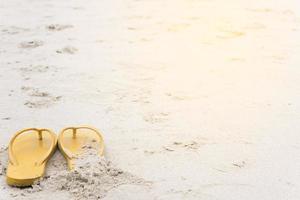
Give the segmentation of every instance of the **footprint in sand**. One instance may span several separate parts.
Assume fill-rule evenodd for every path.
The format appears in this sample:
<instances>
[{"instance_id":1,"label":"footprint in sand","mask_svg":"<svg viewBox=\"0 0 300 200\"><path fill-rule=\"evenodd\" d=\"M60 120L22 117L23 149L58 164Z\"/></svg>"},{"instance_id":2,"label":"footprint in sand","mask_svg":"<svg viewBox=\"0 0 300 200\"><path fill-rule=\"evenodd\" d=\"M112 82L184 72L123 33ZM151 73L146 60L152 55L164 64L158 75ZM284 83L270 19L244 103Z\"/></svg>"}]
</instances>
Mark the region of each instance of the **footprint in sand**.
<instances>
[{"instance_id":1,"label":"footprint in sand","mask_svg":"<svg viewBox=\"0 0 300 200\"><path fill-rule=\"evenodd\" d=\"M23 73L44 73L49 71L52 67L48 66L40 65L31 65L28 67L22 67L18 69Z\"/></svg>"},{"instance_id":2,"label":"footprint in sand","mask_svg":"<svg viewBox=\"0 0 300 200\"><path fill-rule=\"evenodd\" d=\"M30 29L13 26L10 26L10 27L3 29L2 28L2 32L9 35L13 35L23 32L29 31Z\"/></svg>"},{"instance_id":3,"label":"footprint in sand","mask_svg":"<svg viewBox=\"0 0 300 200\"><path fill-rule=\"evenodd\" d=\"M8 96L12 96L14 92L14 90L10 90Z\"/></svg>"},{"instance_id":4,"label":"footprint in sand","mask_svg":"<svg viewBox=\"0 0 300 200\"><path fill-rule=\"evenodd\" d=\"M56 53L63 54L74 54L79 50L76 48L71 46L67 46L59 50L56 50Z\"/></svg>"},{"instance_id":5,"label":"footprint in sand","mask_svg":"<svg viewBox=\"0 0 300 200\"><path fill-rule=\"evenodd\" d=\"M34 40L32 41L28 41L20 43L19 47L21 48L30 49L38 47L43 45L44 43L42 41L38 40Z\"/></svg>"},{"instance_id":6,"label":"footprint in sand","mask_svg":"<svg viewBox=\"0 0 300 200\"><path fill-rule=\"evenodd\" d=\"M24 105L28 107L29 108L47 108L51 106L56 102L60 100L60 98L56 97L53 98L49 98L41 100L35 100L33 101L29 100L24 103Z\"/></svg>"},{"instance_id":7,"label":"footprint in sand","mask_svg":"<svg viewBox=\"0 0 300 200\"><path fill-rule=\"evenodd\" d=\"M3 120L10 120L12 118L8 117L4 117L4 118L1 119Z\"/></svg>"},{"instance_id":8,"label":"footprint in sand","mask_svg":"<svg viewBox=\"0 0 300 200\"><path fill-rule=\"evenodd\" d=\"M173 145L176 146L191 150L196 150L201 146L198 142L194 141L189 141L191 142L184 142L186 143L180 142L173 142Z\"/></svg>"},{"instance_id":9,"label":"footprint in sand","mask_svg":"<svg viewBox=\"0 0 300 200\"><path fill-rule=\"evenodd\" d=\"M232 163L233 166L239 168L244 168L246 164L246 162L244 161L239 161L241 162L236 162Z\"/></svg>"},{"instance_id":10,"label":"footprint in sand","mask_svg":"<svg viewBox=\"0 0 300 200\"><path fill-rule=\"evenodd\" d=\"M144 150L144 154L149 155L153 155L159 153L173 152L184 149L185 150L193 151L197 151L201 146L205 144L206 143L202 142L192 140L192 141L181 142L177 141L172 143L172 144L164 146L162 146L162 149L157 151L155 150Z\"/></svg>"},{"instance_id":11,"label":"footprint in sand","mask_svg":"<svg viewBox=\"0 0 300 200\"><path fill-rule=\"evenodd\" d=\"M196 149L200 148L201 144L195 141L184 142L180 142L176 141L177 142L173 142L171 145L165 146L163 146L163 149L167 151L174 151L179 148L181 148L189 150L198 150Z\"/></svg>"},{"instance_id":12,"label":"footprint in sand","mask_svg":"<svg viewBox=\"0 0 300 200\"><path fill-rule=\"evenodd\" d=\"M41 91L37 88L29 87L27 87L24 86L20 89L24 92L30 97L31 97L31 99L26 101L26 102L23 104L29 108L45 108L49 107L53 105L57 102L61 100L62 96L54 96L47 92Z\"/></svg>"},{"instance_id":13,"label":"footprint in sand","mask_svg":"<svg viewBox=\"0 0 300 200\"><path fill-rule=\"evenodd\" d=\"M46 29L50 31L61 31L66 29L73 28L73 26L71 25L64 25L56 24L52 24L47 26L46 25Z\"/></svg>"},{"instance_id":14,"label":"footprint in sand","mask_svg":"<svg viewBox=\"0 0 300 200\"><path fill-rule=\"evenodd\" d=\"M41 65L30 65L26 67L21 67L16 69L21 73L21 75L24 79L25 80L29 80L33 77L31 76L38 75L38 76L42 73L47 73L49 72L53 77L58 70L58 68L53 66Z\"/></svg>"}]
</instances>

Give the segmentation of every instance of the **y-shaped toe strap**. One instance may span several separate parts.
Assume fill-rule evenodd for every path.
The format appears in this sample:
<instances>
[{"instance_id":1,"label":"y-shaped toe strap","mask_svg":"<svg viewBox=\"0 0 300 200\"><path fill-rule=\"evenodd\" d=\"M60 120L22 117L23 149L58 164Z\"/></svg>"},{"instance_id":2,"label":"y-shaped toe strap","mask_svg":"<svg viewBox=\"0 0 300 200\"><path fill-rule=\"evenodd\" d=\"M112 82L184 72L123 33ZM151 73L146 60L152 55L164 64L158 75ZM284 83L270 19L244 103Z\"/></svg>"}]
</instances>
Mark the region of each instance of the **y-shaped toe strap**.
<instances>
[{"instance_id":1,"label":"y-shaped toe strap","mask_svg":"<svg viewBox=\"0 0 300 200\"><path fill-rule=\"evenodd\" d=\"M51 153L53 149L52 149L56 142L56 137L54 133L47 129L27 128L29 129L24 129L16 133L12 139L11 140L9 144L9 162L13 165L18 165L18 161L17 161L12 149L13 148L13 144L16 138L20 135L26 132L34 131L38 133L38 140L43 140L43 132L49 132L52 138L51 149L50 147L45 157L40 162L36 163L36 165L40 165L45 162L48 158L48 157Z\"/></svg>"},{"instance_id":2,"label":"y-shaped toe strap","mask_svg":"<svg viewBox=\"0 0 300 200\"><path fill-rule=\"evenodd\" d=\"M87 126L81 126L79 127L68 127L62 130L60 134L59 135L59 141L62 141L63 139L63 135L66 130L72 130L73 138L74 139L76 138L77 134L77 130L80 129L87 129L91 130L95 133L97 134L97 135L100 139L101 145L103 146L101 146L99 151L102 156L103 154L104 147L103 144L103 138L102 136L97 129ZM71 152L69 152L66 148L65 149L63 145L60 145L60 148L65 152L66 156L70 159L72 159L73 156Z\"/></svg>"}]
</instances>

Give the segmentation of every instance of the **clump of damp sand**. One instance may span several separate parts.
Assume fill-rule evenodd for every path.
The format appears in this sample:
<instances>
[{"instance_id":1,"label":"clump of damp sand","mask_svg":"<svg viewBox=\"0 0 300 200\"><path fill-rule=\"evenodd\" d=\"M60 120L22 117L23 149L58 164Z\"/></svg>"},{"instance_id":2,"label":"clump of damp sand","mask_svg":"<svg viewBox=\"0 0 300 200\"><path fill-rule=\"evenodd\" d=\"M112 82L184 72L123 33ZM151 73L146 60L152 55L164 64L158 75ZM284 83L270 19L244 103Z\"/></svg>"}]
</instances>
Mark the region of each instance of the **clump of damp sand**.
<instances>
[{"instance_id":1,"label":"clump of damp sand","mask_svg":"<svg viewBox=\"0 0 300 200\"><path fill-rule=\"evenodd\" d=\"M109 191L122 185L132 185L149 186L151 183L128 172L122 170L116 167L109 161L103 157L100 157L95 149L90 147L86 147L83 154L80 157L76 158L74 170L70 171L67 169L67 165L65 160L61 154L58 151L49 162L48 165L47 171L44 177L38 181L31 187L21 189L8 186L3 186L3 189L10 193L11 199L26 200L39 199L51 199L59 197L59 199L86 200L84 199L93 200L104 198ZM0 173L1 179L4 179L7 162L7 149L2 148L0 151L0 156L3 160L0 160Z\"/></svg>"}]
</instances>

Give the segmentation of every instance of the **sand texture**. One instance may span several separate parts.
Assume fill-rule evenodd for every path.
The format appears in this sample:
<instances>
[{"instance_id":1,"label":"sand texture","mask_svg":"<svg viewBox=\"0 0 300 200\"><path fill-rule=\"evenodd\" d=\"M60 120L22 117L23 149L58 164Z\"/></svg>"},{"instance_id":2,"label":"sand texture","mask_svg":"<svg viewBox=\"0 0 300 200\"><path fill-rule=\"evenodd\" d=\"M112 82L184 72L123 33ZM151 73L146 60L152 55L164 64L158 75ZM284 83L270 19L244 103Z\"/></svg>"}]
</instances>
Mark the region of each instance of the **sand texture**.
<instances>
[{"instance_id":1,"label":"sand texture","mask_svg":"<svg viewBox=\"0 0 300 200\"><path fill-rule=\"evenodd\" d=\"M300 200L300 188L300 103L300 4L298 0L118 0L75 0L71 1L51 0L1 0L0 7L0 145L4 149L15 132L26 127L50 128L56 133L68 126L89 125L99 128L103 134L105 145L105 160L86 160L88 168L69 173L64 158L58 153L50 160L46 177L33 187L22 190L5 185L5 169L7 162L5 150L1 152L0 200L22 199L70 199L141 200L275 200ZM112 168L114 176L107 171Z\"/></svg>"},{"instance_id":2,"label":"sand texture","mask_svg":"<svg viewBox=\"0 0 300 200\"><path fill-rule=\"evenodd\" d=\"M111 162L106 160L104 157L99 156L96 150L92 148L86 148L80 156L76 158L74 170L70 171L66 168L66 161L58 151L54 156L48 165L47 171L44 177L33 184L32 187L22 188L13 188L6 185L1 189L5 192L10 193L8 199L23 200L30 200L51 199L55 198L64 200L71 199L77 200L84 199L95 200L104 198L108 192L123 185L130 185L138 188L143 186L145 190L150 188L151 182L142 179L130 173L124 171L113 166ZM5 174L7 163L7 148L1 148L0 153L1 158L0 165L0 176L3 180Z\"/></svg>"}]
</instances>

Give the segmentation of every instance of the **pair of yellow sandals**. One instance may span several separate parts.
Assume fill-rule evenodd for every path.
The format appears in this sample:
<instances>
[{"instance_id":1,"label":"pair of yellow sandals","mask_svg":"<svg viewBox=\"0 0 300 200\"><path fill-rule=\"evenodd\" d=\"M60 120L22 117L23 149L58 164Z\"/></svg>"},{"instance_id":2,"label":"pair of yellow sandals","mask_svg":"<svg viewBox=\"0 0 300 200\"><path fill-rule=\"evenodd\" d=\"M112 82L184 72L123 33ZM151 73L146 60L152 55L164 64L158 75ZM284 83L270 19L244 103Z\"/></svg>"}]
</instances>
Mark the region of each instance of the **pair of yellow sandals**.
<instances>
[{"instance_id":1,"label":"pair of yellow sandals","mask_svg":"<svg viewBox=\"0 0 300 200\"><path fill-rule=\"evenodd\" d=\"M84 146L91 143L99 145L99 156L102 156L104 151L104 144L103 139L99 131L94 128L86 126L80 127L69 127L62 130L58 137L50 129L42 129L32 128L21 130L14 135L9 144L9 162L7 170L7 182L9 185L21 187L32 185L34 181L35 181L44 175L47 162L56 150L57 145L67 161L69 170L74 169L74 159L81 154Z\"/></svg>"}]
</instances>

